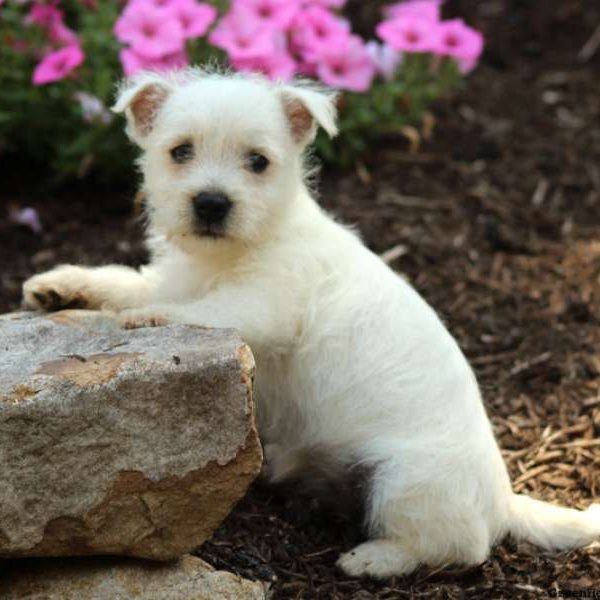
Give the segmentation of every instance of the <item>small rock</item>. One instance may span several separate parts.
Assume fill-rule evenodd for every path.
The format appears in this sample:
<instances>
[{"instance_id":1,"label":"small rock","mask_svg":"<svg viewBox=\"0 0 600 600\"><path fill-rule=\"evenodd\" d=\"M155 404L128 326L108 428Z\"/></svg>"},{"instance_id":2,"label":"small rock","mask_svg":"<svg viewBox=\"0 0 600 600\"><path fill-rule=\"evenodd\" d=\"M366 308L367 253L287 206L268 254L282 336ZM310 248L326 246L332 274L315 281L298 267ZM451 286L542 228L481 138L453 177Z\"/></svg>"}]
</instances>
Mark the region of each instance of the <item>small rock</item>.
<instances>
[{"instance_id":1,"label":"small rock","mask_svg":"<svg viewBox=\"0 0 600 600\"><path fill-rule=\"evenodd\" d=\"M162 560L173 560L199 546L216 529L260 471L262 455L254 421L251 383L254 364L250 351L234 331L183 326L122 330L111 317L89 311L66 311L40 316L24 313L0 316L0 557L114 554Z\"/></svg>"},{"instance_id":2,"label":"small rock","mask_svg":"<svg viewBox=\"0 0 600 600\"><path fill-rule=\"evenodd\" d=\"M215 570L199 558L187 555L175 563L166 565L139 561L109 558L79 559L28 560L19 562L13 561L0 568L0 597L4 600L171 600L264 600L268 598L268 590L265 584L243 579L231 573Z\"/></svg>"}]
</instances>

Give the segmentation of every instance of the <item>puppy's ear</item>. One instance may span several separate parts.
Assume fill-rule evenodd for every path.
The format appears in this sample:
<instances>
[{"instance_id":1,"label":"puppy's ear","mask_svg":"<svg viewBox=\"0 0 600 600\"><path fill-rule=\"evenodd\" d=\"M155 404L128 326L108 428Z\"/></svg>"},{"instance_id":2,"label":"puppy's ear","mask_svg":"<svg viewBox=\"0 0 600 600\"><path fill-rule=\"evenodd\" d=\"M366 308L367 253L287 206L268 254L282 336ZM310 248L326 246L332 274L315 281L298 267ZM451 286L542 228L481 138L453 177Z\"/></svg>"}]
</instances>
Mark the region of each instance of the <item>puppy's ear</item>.
<instances>
[{"instance_id":1,"label":"puppy's ear","mask_svg":"<svg viewBox=\"0 0 600 600\"><path fill-rule=\"evenodd\" d=\"M153 130L156 118L161 108L173 90L172 84L160 75L152 73L141 73L133 78L125 81L118 91L117 100L112 110L117 113L125 113L127 120L127 132L133 141L143 146L143 141Z\"/></svg>"},{"instance_id":2,"label":"puppy's ear","mask_svg":"<svg viewBox=\"0 0 600 600\"><path fill-rule=\"evenodd\" d=\"M326 91L313 85L300 83L295 85L284 86L281 90L281 96L285 115L286 115L293 139L299 144L303 146L308 144L314 140L318 126L322 127L331 138L339 132L336 123L336 102L337 96L334 92Z\"/></svg>"}]
</instances>

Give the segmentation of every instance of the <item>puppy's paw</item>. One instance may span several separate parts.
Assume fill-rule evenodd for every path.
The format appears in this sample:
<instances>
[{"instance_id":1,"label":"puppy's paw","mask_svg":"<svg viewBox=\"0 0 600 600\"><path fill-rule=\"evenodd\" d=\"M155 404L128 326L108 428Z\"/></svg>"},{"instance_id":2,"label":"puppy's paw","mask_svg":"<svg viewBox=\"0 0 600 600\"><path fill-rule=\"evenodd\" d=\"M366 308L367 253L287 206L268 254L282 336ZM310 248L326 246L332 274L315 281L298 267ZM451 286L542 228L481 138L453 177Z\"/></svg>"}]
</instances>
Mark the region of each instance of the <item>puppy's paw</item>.
<instances>
[{"instance_id":1,"label":"puppy's paw","mask_svg":"<svg viewBox=\"0 0 600 600\"><path fill-rule=\"evenodd\" d=\"M119 314L119 321L122 327L126 329L134 329L152 327L158 327L167 325L169 322L165 316L159 314L144 312L136 310L127 310L129 311L124 311Z\"/></svg>"},{"instance_id":2,"label":"puppy's paw","mask_svg":"<svg viewBox=\"0 0 600 600\"><path fill-rule=\"evenodd\" d=\"M418 566L418 561L406 553L400 545L392 541L386 540L373 540L361 544L350 551L341 555L337 562L337 566L341 568L346 574L355 577L362 577L366 576L381 579L408 574Z\"/></svg>"},{"instance_id":3,"label":"puppy's paw","mask_svg":"<svg viewBox=\"0 0 600 600\"><path fill-rule=\"evenodd\" d=\"M23 284L23 301L26 308L36 310L53 311L65 308L91 308L92 303L86 288L86 273L84 268L73 266L64 266L32 277Z\"/></svg>"}]
</instances>

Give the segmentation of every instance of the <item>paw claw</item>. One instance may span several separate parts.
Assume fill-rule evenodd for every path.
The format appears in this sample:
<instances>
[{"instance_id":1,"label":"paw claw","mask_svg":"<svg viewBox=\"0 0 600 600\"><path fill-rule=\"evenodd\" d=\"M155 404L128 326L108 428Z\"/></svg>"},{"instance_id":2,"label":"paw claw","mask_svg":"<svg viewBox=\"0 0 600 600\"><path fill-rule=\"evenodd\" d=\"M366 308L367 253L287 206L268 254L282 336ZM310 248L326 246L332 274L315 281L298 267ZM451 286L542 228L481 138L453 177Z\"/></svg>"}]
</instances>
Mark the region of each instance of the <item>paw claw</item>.
<instances>
[{"instance_id":1,"label":"paw claw","mask_svg":"<svg viewBox=\"0 0 600 600\"><path fill-rule=\"evenodd\" d=\"M42 307L46 307L47 300L46 295L39 292L33 292L33 296Z\"/></svg>"},{"instance_id":2,"label":"paw claw","mask_svg":"<svg viewBox=\"0 0 600 600\"><path fill-rule=\"evenodd\" d=\"M36 302L31 302L31 299L25 298L26 305L27 305L33 308L41 308L50 311L55 311L64 308L79 306L81 306L80 298L75 296L70 299L55 290L55 289L50 288L30 292Z\"/></svg>"},{"instance_id":3,"label":"paw claw","mask_svg":"<svg viewBox=\"0 0 600 600\"><path fill-rule=\"evenodd\" d=\"M48 305L51 310L56 310L60 308L64 305L67 305L64 301L62 296L53 289L49 289L47 293L46 302L47 300Z\"/></svg>"},{"instance_id":4,"label":"paw claw","mask_svg":"<svg viewBox=\"0 0 600 600\"><path fill-rule=\"evenodd\" d=\"M168 320L164 317L160 315L128 315L121 319L122 326L126 329L151 328L164 326L168 324Z\"/></svg>"}]
</instances>

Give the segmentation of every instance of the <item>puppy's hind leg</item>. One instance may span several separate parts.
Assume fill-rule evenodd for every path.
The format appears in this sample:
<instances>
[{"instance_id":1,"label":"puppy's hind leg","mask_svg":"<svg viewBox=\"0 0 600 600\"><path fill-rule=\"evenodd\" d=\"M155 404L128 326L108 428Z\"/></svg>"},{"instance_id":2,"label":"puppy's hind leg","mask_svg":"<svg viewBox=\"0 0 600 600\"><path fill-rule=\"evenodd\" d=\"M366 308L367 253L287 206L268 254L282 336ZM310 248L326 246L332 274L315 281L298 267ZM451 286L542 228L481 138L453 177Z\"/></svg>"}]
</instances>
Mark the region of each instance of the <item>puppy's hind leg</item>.
<instances>
[{"instance_id":1,"label":"puppy's hind leg","mask_svg":"<svg viewBox=\"0 0 600 600\"><path fill-rule=\"evenodd\" d=\"M436 480L429 482L421 481L418 486L407 486L401 475L401 465L382 464L376 471L367 505L367 519L372 539L356 547L340 557L338 564L348 575L384 578L409 574L420 565L436 567L454 563L477 565L487 558L490 546L489 528L477 508L468 496L453 495L456 488L445 488L443 482Z\"/></svg>"},{"instance_id":2,"label":"puppy's hind leg","mask_svg":"<svg viewBox=\"0 0 600 600\"><path fill-rule=\"evenodd\" d=\"M363 543L346 553L341 555L337 563L340 568L347 574L355 577L368 576L380 579L408 574L418 567L419 561L402 542L385 539L378 539Z\"/></svg>"},{"instance_id":3,"label":"puppy's hind leg","mask_svg":"<svg viewBox=\"0 0 600 600\"><path fill-rule=\"evenodd\" d=\"M411 537L408 530L402 530L402 525L406 522L401 516L401 503L391 498L392 492L390 484L386 485L377 471L371 482L370 492L366 500L366 519L372 539L359 545L340 556L337 565L347 574L354 577L360 577L367 576L380 579L396 576L407 575L416 569L421 561L415 550L411 545Z\"/></svg>"}]
</instances>

